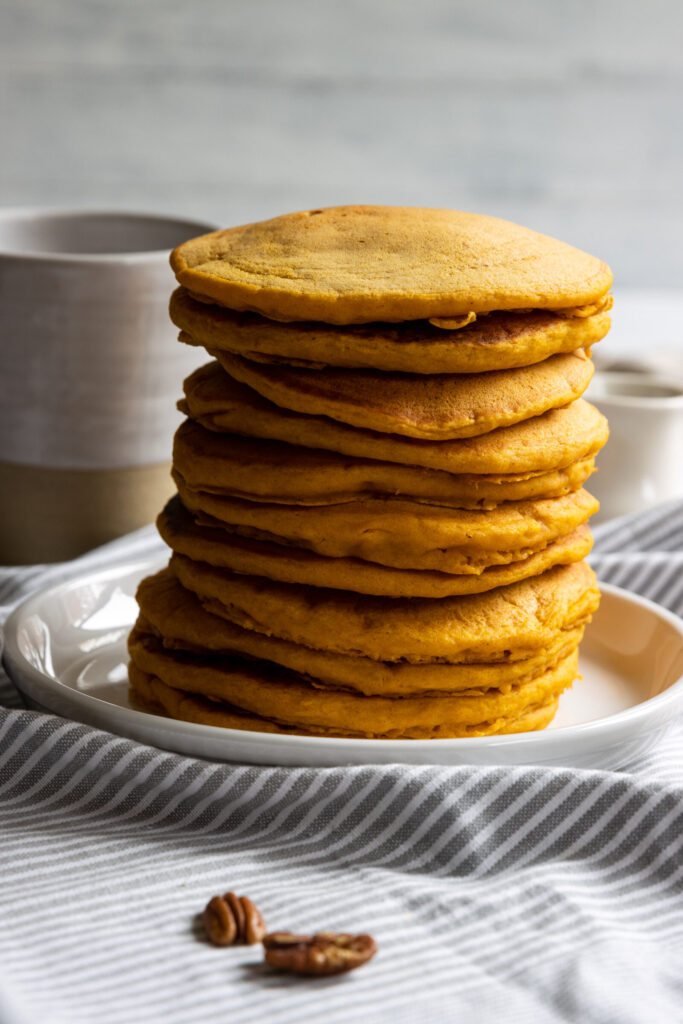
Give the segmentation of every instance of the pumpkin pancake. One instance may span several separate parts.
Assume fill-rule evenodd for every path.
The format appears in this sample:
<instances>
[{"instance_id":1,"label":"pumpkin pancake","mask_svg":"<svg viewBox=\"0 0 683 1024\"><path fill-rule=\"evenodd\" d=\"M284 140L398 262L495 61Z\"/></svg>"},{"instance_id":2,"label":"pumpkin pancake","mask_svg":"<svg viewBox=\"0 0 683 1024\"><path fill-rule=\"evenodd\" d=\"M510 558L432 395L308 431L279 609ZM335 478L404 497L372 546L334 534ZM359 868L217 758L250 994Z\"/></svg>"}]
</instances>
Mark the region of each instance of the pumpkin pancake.
<instances>
[{"instance_id":1,"label":"pumpkin pancake","mask_svg":"<svg viewBox=\"0 0 683 1024\"><path fill-rule=\"evenodd\" d=\"M283 725L337 735L352 734L363 736L421 738L456 736L473 728L488 729L488 723L496 723L496 731L504 731L504 721L517 718L527 710L557 698L576 678L578 662L576 651L537 678L516 685L506 694L492 693L481 696L448 695L393 698L362 695L314 687L295 674L269 663L166 650L156 637L135 627L129 638L129 650L133 663L144 672L157 678L170 687L228 703L232 706Z\"/></svg>"},{"instance_id":2,"label":"pumpkin pancake","mask_svg":"<svg viewBox=\"0 0 683 1024\"><path fill-rule=\"evenodd\" d=\"M231 379L216 362L200 368L184 381L186 399L178 405L183 412L209 429L284 442L305 447L333 451L350 456L441 470L454 474L516 474L554 470L594 456L608 439L607 420L582 398L561 409L551 410L540 416L472 438L443 441L431 441L383 434L346 425L325 417L305 415L280 408L264 399L253 390Z\"/></svg>"},{"instance_id":3,"label":"pumpkin pancake","mask_svg":"<svg viewBox=\"0 0 683 1024\"><path fill-rule=\"evenodd\" d=\"M583 634L583 626L560 631L545 645L526 658L515 661L467 664L384 662L361 656L345 655L314 649L241 627L225 618L208 612L193 593L183 587L168 568L140 582L137 595L145 630L158 636L169 649L210 652L274 662L306 678L312 685L373 695L396 696L456 692L479 695L491 690L507 693L511 686L539 675L570 654L577 646Z\"/></svg>"},{"instance_id":4,"label":"pumpkin pancake","mask_svg":"<svg viewBox=\"0 0 683 1024\"><path fill-rule=\"evenodd\" d=\"M171 297L170 314L173 323L182 330L178 339L183 343L241 355L253 361L281 362L310 368L327 366L364 368L416 374L484 372L534 364L554 354L590 348L609 332L611 295L600 310L585 318L544 311L481 314L468 324L458 327L448 320L441 326L424 320L392 325L376 323L342 328L320 323L278 323L250 313L241 313L197 301L183 289L177 289Z\"/></svg>"},{"instance_id":5,"label":"pumpkin pancake","mask_svg":"<svg viewBox=\"0 0 683 1024\"><path fill-rule=\"evenodd\" d=\"M561 309L592 304L603 297L612 283L612 273L604 262L557 240L504 220L460 211L403 207L347 206L300 212L211 233L184 243L173 251L170 262L180 284L207 299L236 310L250 310L279 321L312 320L341 324L456 317L472 312L532 308Z\"/></svg>"},{"instance_id":6,"label":"pumpkin pancake","mask_svg":"<svg viewBox=\"0 0 683 1024\"><path fill-rule=\"evenodd\" d=\"M343 732L287 727L240 710L222 702L207 698L168 686L157 677L144 672L132 662L129 666L131 700L144 710L157 714L161 713L180 720L209 726L288 735L301 735L330 736L353 738L401 738L394 735L377 736L373 734L362 734L347 730ZM552 698L543 705L530 708L516 718L502 719L474 726L461 726L455 735L462 737L516 733L540 730L546 727L555 715L558 705L558 698ZM440 727L430 735L406 736L402 738L446 738Z\"/></svg>"},{"instance_id":7,"label":"pumpkin pancake","mask_svg":"<svg viewBox=\"0 0 683 1024\"><path fill-rule=\"evenodd\" d=\"M391 597L441 597L482 592L538 574L555 565L578 561L590 552L592 541L589 527L583 526L549 544L538 552L510 564L485 569L478 575L450 575L445 572L389 568L356 558L325 557L307 550L246 538L227 531L220 523L210 527L198 525L176 496L168 504L156 521L160 535L173 550L194 560L246 575L264 576L268 579Z\"/></svg>"},{"instance_id":8,"label":"pumpkin pancake","mask_svg":"<svg viewBox=\"0 0 683 1024\"><path fill-rule=\"evenodd\" d=\"M558 633L585 625L600 602L594 573L585 562L553 568L542 574L483 594L443 598L438 600L416 598L391 600L295 584L274 583L263 578L238 575L174 554L168 566L183 586L195 593L206 609L248 629L321 650L388 661L407 661L415 664L437 661L449 663L503 661L525 659L556 639Z\"/></svg>"},{"instance_id":9,"label":"pumpkin pancake","mask_svg":"<svg viewBox=\"0 0 683 1024\"><path fill-rule=\"evenodd\" d=\"M310 507L275 505L245 501L189 489L175 470L173 474L183 504L194 513L202 513L218 520L233 532L250 538L308 550L330 558L356 558L398 569L433 570L442 573L478 575L489 566L504 565L525 558L582 525L599 507L598 501L583 489L560 497L527 502L506 502L491 510L458 510L391 499Z\"/></svg>"},{"instance_id":10,"label":"pumpkin pancake","mask_svg":"<svg viewBox=\"0 0 683 1024\"><path fill-rule=\"evenodd\" d=\"M214 353L230 376L251 388L275 405L301 413L332 418L346 424L370 430L432 440L472 437L522 421L568 404L581 396L591 380L593 367L584 350L573 353L556 355L530 367L475 374L439 374L429 375L386 373L375 371L339 369L309 370L254 362L226 353Z\"/></svg>"},{"instance_id":11,"label":"pumpkin pancake","mask_svg":"<svg viewBox=\"0 0 683 1024\"><path fill-rule=\"evenodd\" d=\"M301 730L285 727L240 710L227 704L169 687L158 678L142 671L131 661L128 666L129 683L129 698L132 704L142 710L154 714L162 714L174 719L199 724L248 731L272 733L283 735L306 735Z\"/></svg>"},{"instance_id":12,"label":"pumpkin pancake","mask_svg":"<svg viewBox=\"0 0 683 1024\"><path fill-rule=\"evenodd\" d=\"M440 470L349 457L336 453L277 442L217 433L187 419L177 430L174 441L174 464L188 485L194 489L250 500L295 505L327 505L370 498L395 496L411 501L460 508L493 508L502 501L556 497L579 488L594 470L594 458L582 459L564 468L520 474L450 474Z\"/></svg>"}]
</instances>

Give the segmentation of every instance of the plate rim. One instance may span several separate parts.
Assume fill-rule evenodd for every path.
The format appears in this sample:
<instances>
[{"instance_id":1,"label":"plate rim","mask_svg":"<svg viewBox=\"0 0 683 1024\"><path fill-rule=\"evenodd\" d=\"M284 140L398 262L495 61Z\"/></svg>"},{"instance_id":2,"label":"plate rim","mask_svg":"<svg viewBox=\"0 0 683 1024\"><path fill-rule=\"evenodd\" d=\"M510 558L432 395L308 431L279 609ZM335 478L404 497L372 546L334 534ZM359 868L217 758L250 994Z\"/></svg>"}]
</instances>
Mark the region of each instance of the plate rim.
<instances>
[{"instance_id":1,"label":"plate rim","mask_svg":"<svg viewBox=\"0 0 683 1024\"><path fill-rule=\"evenodd\" d=\"M304 752L310 747L317 748L323 740L327 751L350 752L361 742L370 755L365 763L372 764L372 750L386 750L388 744L398 751L408 748L412 751L445 750L463 754L468 750L528 748L530 756L536 747L550 746L557 748L589 745L596 733L601 733L606 741L624 726L637 726L641 719L657 718L668 706L677 704L683 697L683 673L662 692L612 715L573 725L515 734L431 739L388 739L353 737L325 737L273 734L248 730L237 730L185 721L115 704L88 692L77 690L32 665L19 649L18 634L23 619L33 612L34 606L61 593L97 581L105 582L138 572L148 572L165 563L165 556L159 553L76 574L27 595L11 612L4 624L4 649L2 658L10 678L23 696L24 690L16 678L27 674L38 687L66 691L78 707L107 706L115 708L117 714L138 722L142 716L151 723L160 722L173 733L225 740L226 745L231 741L249 742L250 738L276 746ZM679 635L683 648L683 619L650 599L621 587L599 581L601 592L638 607L669 624Z\"/></svg>"}]
</instances>

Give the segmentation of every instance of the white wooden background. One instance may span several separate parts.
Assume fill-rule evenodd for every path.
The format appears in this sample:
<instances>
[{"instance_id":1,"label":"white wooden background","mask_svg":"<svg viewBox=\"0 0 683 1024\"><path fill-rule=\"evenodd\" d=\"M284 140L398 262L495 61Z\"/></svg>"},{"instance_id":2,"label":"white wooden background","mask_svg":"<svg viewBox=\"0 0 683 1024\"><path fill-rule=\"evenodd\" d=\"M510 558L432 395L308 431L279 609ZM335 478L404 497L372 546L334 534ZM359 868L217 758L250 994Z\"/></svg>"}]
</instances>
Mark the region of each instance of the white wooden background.
<instances>
[{"instance_id":1,"label":"white wooden background","mask_svg":"<svg viewBox=\"0 0 683 1024\"><path fill-rule=\"evenodd\" d=\"M677 0L255 0L0 0L0 204L73 204L176 212L229 225L304 207L350 202L393 203L457 207L504 216L566 239L609 260L621 285L679 287L683 281L683 145L682 78L683 2Z\"/></svg>"}]
</instances>

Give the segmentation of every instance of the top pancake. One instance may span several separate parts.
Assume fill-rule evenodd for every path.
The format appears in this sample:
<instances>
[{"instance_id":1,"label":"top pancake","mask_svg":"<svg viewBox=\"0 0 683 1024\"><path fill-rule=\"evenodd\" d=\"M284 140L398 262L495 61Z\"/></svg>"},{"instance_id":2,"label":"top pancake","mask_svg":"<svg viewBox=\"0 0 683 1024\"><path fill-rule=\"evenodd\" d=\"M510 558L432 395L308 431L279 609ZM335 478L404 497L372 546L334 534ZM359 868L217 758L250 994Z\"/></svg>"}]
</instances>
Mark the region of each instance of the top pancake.
<instances>
[{"instance_id":1,"label":"top pancake","mask_svg":"<svg viewBox=\"0 0 683 1024\"><path fill-rule=\"evenodd\" d=\"M253 360L281 361L292 365L354 367L423 374L442 373L470 373L525 366L537 363L556 353L588 348L606 335L610 326L611 295L593 314L580 316L560 311L496 312L458 321L441 321L439 327L424 320L394 325L376 323L343 327L311 322L279 323L248 312L236 312L194 299L181 287L171 297L169 313L173 323L181 329L180 340L189 344L202 345L211 351L232 352Z\"/></svg>"},{"instance_id":2,"label":"top pancake","mask_svg":"<svg viewBox=\"0 0 683 1024\"><path fill-rule=\"evenodd\" d=\"M460 211L403 207L349 206L301 212L213 233L186 242L172 252L171 265L180 284L202 297L235 310L249 310L279 321L309 320L345 324L457 317L472 312L523 309L564 309L592 304L604 297L612 282L611 270L602 261L559 241L507 221Z\"/></svg>"}]
</instances>

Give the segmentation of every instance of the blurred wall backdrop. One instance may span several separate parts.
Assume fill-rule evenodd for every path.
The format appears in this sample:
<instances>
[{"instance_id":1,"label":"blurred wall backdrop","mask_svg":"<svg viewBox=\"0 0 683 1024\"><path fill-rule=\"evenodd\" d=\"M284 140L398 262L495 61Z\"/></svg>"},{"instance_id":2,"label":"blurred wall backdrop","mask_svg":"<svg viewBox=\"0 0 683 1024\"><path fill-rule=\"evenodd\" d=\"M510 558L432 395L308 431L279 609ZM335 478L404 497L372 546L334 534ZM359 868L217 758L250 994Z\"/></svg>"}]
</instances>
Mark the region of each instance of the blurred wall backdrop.
<instances>
[{"instance_id":1,"label":"blurred wall backdrop","mask_svg":"<svg viewBox=\"0 0 683 1024\"><path fill-rule=\"evenodd\" d=\"M612 263L619 284L680 287L683 280L683 132L680 41L683 36L683 3L669 0L335 0L0 0L0 203L79 205L181 213L227 225L312 206L359 202L457 207L506 216L595 252Z\"/></svg>"}]
</instances>

